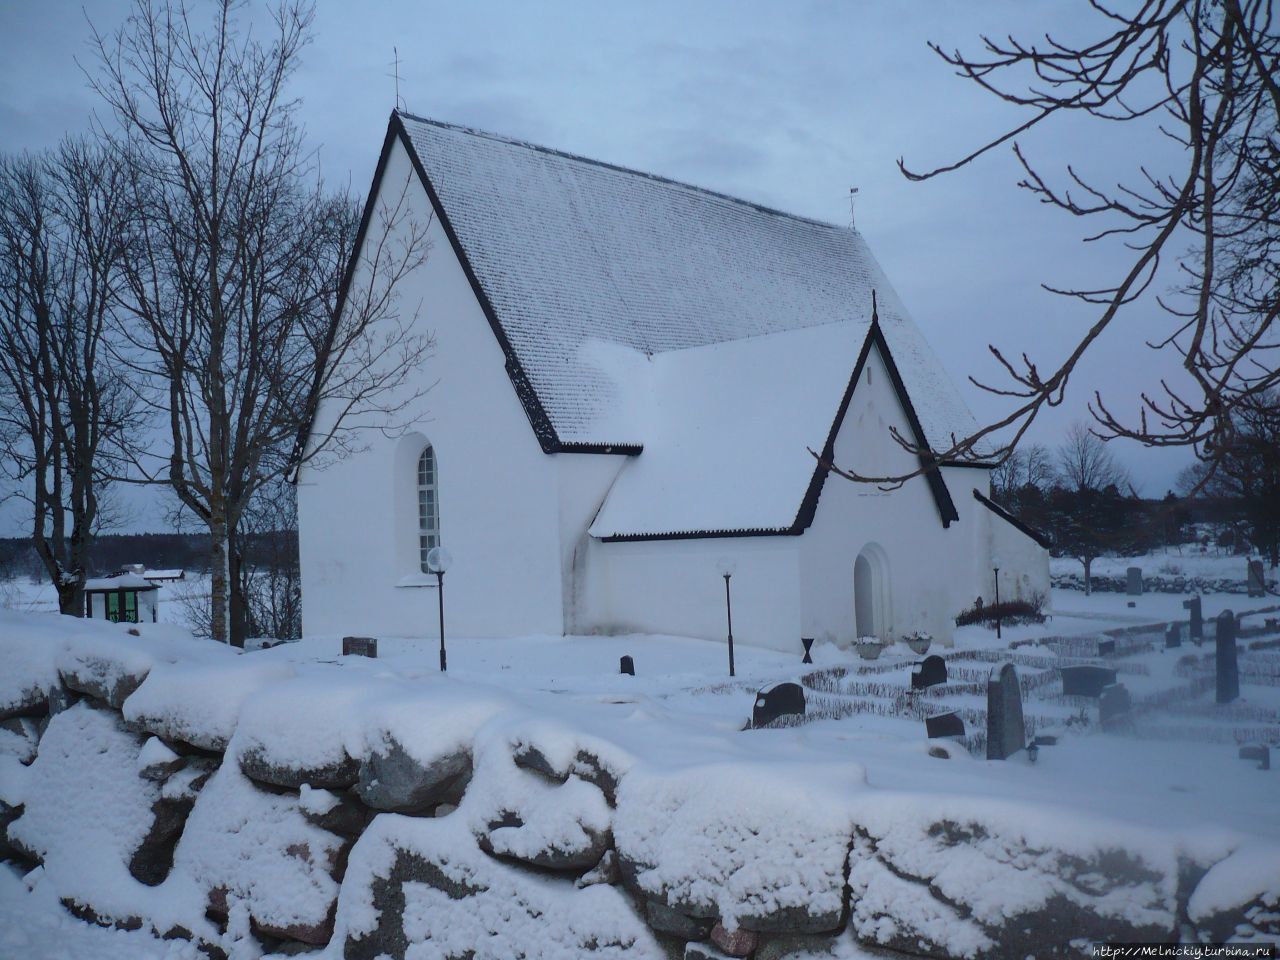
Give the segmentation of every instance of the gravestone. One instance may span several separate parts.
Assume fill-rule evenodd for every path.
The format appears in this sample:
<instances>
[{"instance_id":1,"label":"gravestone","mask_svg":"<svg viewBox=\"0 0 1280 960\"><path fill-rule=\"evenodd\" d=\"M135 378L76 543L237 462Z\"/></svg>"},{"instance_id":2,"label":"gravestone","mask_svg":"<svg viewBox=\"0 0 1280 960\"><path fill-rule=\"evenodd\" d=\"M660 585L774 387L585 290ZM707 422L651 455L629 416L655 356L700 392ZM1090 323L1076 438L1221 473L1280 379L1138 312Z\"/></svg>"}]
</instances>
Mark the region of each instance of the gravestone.
<instances>
[{"instance_id":1,"label":"gravestone","mask_svg":"<svg viewBox=\"0 0 1280 960\"><path fill-rule=\"evenodd\" d=\"M1257 761L1259 770L1270 770L1270 749L1268 745L1262 745L1248 745L1240 747L1238 755L1240 759Z\"/></svg>"},{"instance_id":2,"label":"gravestone","mask_svg":"<svg viewBox=\"0 0 1280 960\"><path fill-rule=\"evenodd\" d=\"M751 726L754 730L764 727L780 717L791 715L804 716L806 711L805 695L802 686L793 682L783 682L760 690L757 694L753 711Z\"/></svg>"},{"instance_id":3,"label":"gravestone","mask_svg":"<svg viewBox=\"0 0 1280 960\"><path fill-rule=\"evenodd\" d=\"M368 637L344 636L342 640L342 656L360 656L372 658L377 658L377 639Z\"/></svg>"},{"instance_id":4,"label":"gravestone","mask_svg":"<svg viewBox=\"0 0 1280 960\"><path fill-rule=\"evenodd\" d=\"M1165 645L1166 649L1177 648L1181 646L1181 633L1180 624L1176 623L1171 623L1167 629L1165 639Z\"/></svg>"},{"instance_id":5,"label":"gravestone","mask_svg":"<svg viewBox=\"0 0 1280 960\"><path fill-rule=\"evenodd\" d=\"M1094 698L1100 697L1104 688L1116 683L1116 670L1107 668L1089 665L1061 667L1063 694L1069 696L1080 696Z\"/></svg>"},{"instance_id":6,"label":"gravestone","mask_svg":"<svg viewBox=\"0 0 1280 960\"><path fill-rule=\"evenodd\" d=\"M802 645L804 650L802 661L803 664L812 664L811 649L815 638L801 638Z\"/></svg>"},{"instance_id":7,"label":"gravestone","mask_svg":"<svg viewBox=\"0 0 1280 960\"><path fill-rule=\"evenodd\" d=\"M963 720L954 712L949 712L926 718L926 728L928 738L963 737L965 732Z\"/></svg>"},{"instance_id":8,"label":"gravestone","mask_svg":"<svg viewBox=\"0 0 1280 960\"><path fill-rule=\"evenodd\" d=\"M1014 665L1007 662L997 667L993 667L987 683L987 736L986 755L988 760L1003 760L1025 747L1025 730L1020 689Z\"/></svg>"},{"instance_id":9,"label":"gravestone","mask_svg":"<svg viewBox=\"0 0 1280 960\"><path fill-rule=\"evenodd\" d=\"M1115 639L1099 639L1097 642L1097 656L1113 656L1116 651L1116 643Z\"/></svg>"},{"instance_id":10,"label":"gravestone","mask_svg":"<svg viewBox=\"0 0 1280 960\"><path fill-rule=\"evenodd\" d=\"M1126 594L1130 596L1142 596L1144 587L1142 571L1141 567L1131 566L1127 568Z\"/></svg>"},{"instance_id":11,"label":"gravestone","mask_svg":"<svg viewBox=\"0 0 1280 960\"><path fill-rule=\"evenodd\" d=\"M1259 559L1248 560L1247 573L1247 588L1249 597L1265 597L1266 591L1263 562Z\"/></svg>"},{"instance_id":12,"label":"gravestone","mask_svg":"<svg viewBox=\"0 0 1280 960\"><path fill-rule=\"evenodd\" d=\"M1189 635L1190 639L1198 644L1203 640L1203 624L1201 599L1198 595L1183 601L1182 607L1189 611L1190 626Z\"/></svg>"},{"instance_id":13,"label":"gravestone","mask_svg":"<svg viewBox=\"0 0 1280 960\"><path fill-rule=\"evenodd\" d=\"M1218 616L1216 624L1216 703L1223 704L1232 702L1239 697L1239 680L1236 643L1236 623L1233 613L1227 609Z\"/></svg>"},{"instance_id":14,"label":"gravestone","mask_svg":"<svg viewBox=\"0 0 1280 960\"><path fill-rule=\"evenodd\" d=\"M620 658L620 673L626 675L635 676L635 670L633 658L629 655L625 655Z\"/></svg>"},{"instance_id":15,"label":"gravestone","mask_svg":"<svg viewBox=\"0 0 1280 960\"><path fill-rule=\"evenodd\" d=\"M948 677L946 663L942 656L932 655L914 665L911 678L911 690L922 690L932 686L946 682Z\"/></svg>"},{"instance_id":16,"label":"gravestone","mask_svg":"<svg viewBox=\"0 0 1280 960\"><path fill-rule=\"evenodd\" d=\"M1099 698L1099 716L1103 732L1116 732L1130 728L1132 720L1130 715L1132 706L1130 694L1124 684L1114 683L1103 689Z\"/></svg>"}]
</instances>

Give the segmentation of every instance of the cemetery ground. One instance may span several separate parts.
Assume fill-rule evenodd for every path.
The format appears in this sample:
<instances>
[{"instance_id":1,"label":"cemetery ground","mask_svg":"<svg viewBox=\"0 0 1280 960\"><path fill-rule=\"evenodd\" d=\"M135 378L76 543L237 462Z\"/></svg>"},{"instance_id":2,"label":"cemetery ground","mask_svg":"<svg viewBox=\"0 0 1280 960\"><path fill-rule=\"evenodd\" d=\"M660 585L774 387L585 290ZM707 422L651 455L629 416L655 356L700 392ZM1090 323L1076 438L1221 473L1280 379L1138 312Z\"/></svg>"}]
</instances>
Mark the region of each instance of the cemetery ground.
<instances>
[{"instance_id":1,"label":"cemetery ground","mask_svg":"<svg viewBox=\"0 0 1280 960\"><path fill-rule=\"evenodd\" d=\"M198 946L242 958L323 948L322 957L428 957L723 956L856 958L876 956L1082 956L1068 942L1087 926L1119 939L1275 939L1280 888L1280 771L1261 769L1262 746L1280 763L1280 632L1277 596L1204 595L1204 640L1191 640L1182 595L1055 592L1046 624L957 630L954 648L931 647L945 664L946 680L913 692L912 672L924 656L896 643L871 660L820 642L811 657L738 646L731 679L725 643L652 636L448 640L448 674L440 675L436 641L379 637L377 659L341 655L341 638L319 636L246 654L192 640L176 625L96 625L47 615L0 611L1 701L12 704L34 689L60 692L53 719L10 722L0 732L0 811L19 852L0 868L0 957L199 958ZM1008 662L1015 670L1027 749L987 760L988 707L991 681ZM185 790L194 794L158 879L137 859L155 832L154 805ZM1216 616L1229 607L1238 617L1238 698L1217 703ZM761 688L799 683L807 712L748 730ZM365 813L357 841L315 824L351 804ZM386 879L417 869L394 904L404 916L388 934ZM964 734L928 739L927 719L950 714ZM1124 685L1083 695L1065 691L1093 679ZM633 657L635 676L619 673L620 657ZM1182 621L1175 648L1164 624Z\"/></svg>"}]
</instances>

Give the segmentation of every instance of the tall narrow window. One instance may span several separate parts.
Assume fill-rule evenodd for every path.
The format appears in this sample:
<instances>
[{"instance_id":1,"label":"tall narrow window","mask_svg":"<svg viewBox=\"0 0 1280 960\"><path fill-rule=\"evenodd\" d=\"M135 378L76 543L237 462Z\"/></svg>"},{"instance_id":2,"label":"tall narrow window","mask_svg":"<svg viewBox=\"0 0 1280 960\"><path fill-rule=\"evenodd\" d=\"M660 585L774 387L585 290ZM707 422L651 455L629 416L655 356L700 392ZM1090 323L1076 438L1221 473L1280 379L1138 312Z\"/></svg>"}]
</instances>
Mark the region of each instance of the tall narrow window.
<instances>
[{"instance_id":1,"label":"tall narrow window","mask_svg":"<svg viewBox=\"0 0 1280 960\"><path fill-rule=\"evenodd\" d=\"M427 446L419 457L417 465L418 513L419 531L420 565L421 572L429 572L427 558L428 550L440 545L436 467L432 446Z\"/></svg>"}]
</instances>

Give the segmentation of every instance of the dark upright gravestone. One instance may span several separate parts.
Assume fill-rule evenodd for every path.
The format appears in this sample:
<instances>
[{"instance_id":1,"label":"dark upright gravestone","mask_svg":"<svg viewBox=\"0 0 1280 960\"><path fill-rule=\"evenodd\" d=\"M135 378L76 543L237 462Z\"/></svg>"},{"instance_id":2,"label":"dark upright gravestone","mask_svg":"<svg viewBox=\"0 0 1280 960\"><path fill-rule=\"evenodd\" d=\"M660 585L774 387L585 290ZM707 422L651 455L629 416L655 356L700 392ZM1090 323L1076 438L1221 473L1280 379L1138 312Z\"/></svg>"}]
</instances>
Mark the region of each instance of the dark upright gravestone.
<instances>
[{"instance_id":1,"label":"dark upright gravestone","mask_svg":"<svg viewBox=\"0 0 1280 960\"><path fill-rule=\"evenodd\" d=\"M342 638L342 656L362 656L372 658L377 658L377 638L347 636Z\"/></svg>"},{"instance_id":2,"label":"dark upright gravestone","mask_svg":"<svg viewBox=\"0 0 1280 960\"><path fill-rule=\"evenodd\" d=\"M792 682L784 682L760 690L757 694L754 706L751 725L753 729L762 728L781 717L791 715L804 716L806 711L805 697L803 689L799 684Z\"/></svg>"},{"instance_id":3,"label":"dark upright gravestone","mask_svg":"<svg viewBox=\"0 0 1280 960\"><path fill-rule=\"evenodd\" d=\"M965 732L963 720L954 711L926 718L927 738L963 737Z\"/></svg>"},{"instance_id":4,"label":"dark upright gravestone","mask_svg":"<svg viewBox=\"0 0 1280 960\"><path fill-rule=\"evenodd\" d=\"M1183 601L1183 608L1189 611L1190 628L1189 633L1190 639L1198 644L1203 640L1203 627L1201 597L1196 596Z\"/></svg>"},{"instance_id":5,"label":"dark upright gravestone","mask_svg":"<svg viewBox=\"0 0 1280 960\"><path fill-rule=\"evenodd\" d=\"M1116 682L1116 670L1090 665L1061 667L1063 695L1099 698L1104 688Z\"/></svg>"},{"instance_id":6,"label":"dark upright gravestone","mask_svg":"<svg viewBox=\"0 0 1280 960\"><path fill-rule=\"evenodd\" d=\"M946 682L948 677L946 662L941 656L931 655L914 665L911 677L911 690L922 690L932 686Z\"/></svg>"},{"instance_id":7,"label":"dark upright gravestone","mask_svg":"<svg viewBox=\"0 0 1280 960\"><path fill-rule=\"evenodd\" d=\"M1230 610L1225 610L1217 617L1216 628L1216 703L1223 704L1232 702L1239 697L1239 680L1236 643L1236 623L1234 615Z\"/></svg>"},{"instance_id":8,"label":"dark upright gravestone","mask_svg":"<svg viewBox=\"0 0 1280 960\"><path fill-rule=\"evenodd\" d=\"M635 676L635 670L633 658L629 655L625 655L620 658L620 674Z\"/></svg>"},{"instance_id":9,"label":"dark upright gravestone","mask_svg":"<svg viewBox=\"0 0 1280 960\"><path fill-rule=\"evenodd\" d=\"M1000 666L992 668L987 684L987 760L1003 760L1025 747L1025 730L1020 689L1014 665L1007 662Z\"/></svg>"},{"instance_id":10,"label":"dark upright gravestone","mask_svg":"<svg viewBox=\"0 0 1280 960\"><path fill-rule=\"evenodd\" d=\"M1179 623L1171 623L1166 631L1165 644L1166 649L1170 649L1180 647L1181 643L1181 632Z\"/></svg>"},{"instance_id":11,"label":"dark upright gravestone","mask_svg":"<svg viewBox=\"0 0 1280 960\"><path fill-rule=\"evenodd\" d=\"M1115 639L1100 639L1097 642L1097 655L1101 657L1104 656L1114 656L1116 651L1116 643Z\"/></svg>"},{"instance_id":12,"label":"dark upright gravestone","mask_svg":"<svg viewBox=\"0 0 1280 960\"><path fill-rule=\"evenodd\" d=\"M1247 575L1247 588L1249 597L1265 597L1266 591L1263 562L1259 559L1248 560Z\"/></svg>"},{"instance_id":13,"label":"dark upright gravestone","mask_svg":"<svg viewBox=\"0 0 1280 960\"><path fill-rule=\"evenodd\" d=\"M802 664L812 664L811 649L815 638L801 638L801 640L804 652L802 660Z\"/></svg>"},{"instance_id":14,"label":"dark upright gravestone","mask_svg":"<svg viewBox=\"0 0 1280 960\"><path fill-rule=\"evenodd\" d=\"M1103 690L1099 699L1099 713L1101 726L1104 732L1115 732L1129 728L1131 724L1130 714L1132 705L1129 693L1123 684L1116 683L1110 685Z\"/></svg>"},{"instance_id":15,"label":"dark upright gravestone","mask_svg":"<svg viewBox=\"0 0 1280 960\"><path fill-rule=\"evenodd\" d=\"M1252 760L1258 762L1258 769L1263 770L1270 770L1270 749L1268 745L1262 744L1260 745L1248 745L1240 747L1238 753L1239 759Z\"/></svg>"},{"instance_id":16,"label":"dark upright gravestone","mask_svg":"<svg viewBox=\"0 0 1280 960\"><path fill-rule=\"evenodd\" d=\"M1127 568L1126 593L1130 596L1139 596L1143 594L1143 577L1141 567L1131 566Z\"/></svg>"}]
</instances>

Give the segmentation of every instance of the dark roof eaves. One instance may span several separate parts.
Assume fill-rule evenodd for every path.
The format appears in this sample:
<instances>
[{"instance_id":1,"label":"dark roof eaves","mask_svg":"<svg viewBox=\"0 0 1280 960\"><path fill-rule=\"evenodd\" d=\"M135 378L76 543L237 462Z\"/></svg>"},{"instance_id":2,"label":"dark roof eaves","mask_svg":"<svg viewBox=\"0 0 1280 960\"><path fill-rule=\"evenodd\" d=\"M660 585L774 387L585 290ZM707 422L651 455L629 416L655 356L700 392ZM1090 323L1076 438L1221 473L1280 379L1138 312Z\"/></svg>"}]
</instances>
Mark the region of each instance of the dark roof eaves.
<instances>
[{"instance_id":1,"label":"dark roof eaves","mask_svg":"<svg viewBox=\"0 0 1280 960\"><path fill-rule=\"evenodd\" d=\"M843 422L872 345L876 346L885 362L896 394L906 414L917 444L923 448L928 448L925 436L879 323L875 314L824 446L822 454L798 511L792 530L798 535L811 525L816 514L817 505L829 471L823 464L833 462L835 440ZM959 516L937 463L924 473L944 528L957 521ZM921 453L920 460L923 467L929 463L929 457Z\"/></svg>"},{"instance_id":2,"label":"dark roof eaves","mask_svg":"<svg viewBox=\"0 0 1280 960\"><path fill-rule=\"evenodd\" d=\"M702 530L608 535L597 538L602 542L629 542L667 540L710 539L774 536L796 536L803 532L792 527L782 528L754 528L715 530Z\"/></svg>"},{"instance_id":3,"label":"dark roof eaves","mask_svg":"<svg viewBox=\"0 0 1280 960\"><path fill-rule=\"evenodd\" d=\"M495 310L474 269L404 124L399 111L393 111L391 122L424 188L461 267L505 357L505 367L515 392L544 454L563 452L564 446L503 328Z\"/></svg>"},{"instance_id":4,"label":"dark roof eaves","mask_svg":"<svg viewBox=\"0 0 1280 960\"><path fill-rule=\"evenodd\" d=\"M973 494L975 499L1001 518L1034 541L1043 548L1048 549L1054 544L1049 536L1025 523L1009 511L993 501L974 487Z\"/></svg>"}]
</instances>

